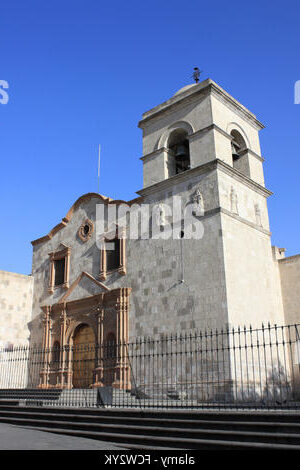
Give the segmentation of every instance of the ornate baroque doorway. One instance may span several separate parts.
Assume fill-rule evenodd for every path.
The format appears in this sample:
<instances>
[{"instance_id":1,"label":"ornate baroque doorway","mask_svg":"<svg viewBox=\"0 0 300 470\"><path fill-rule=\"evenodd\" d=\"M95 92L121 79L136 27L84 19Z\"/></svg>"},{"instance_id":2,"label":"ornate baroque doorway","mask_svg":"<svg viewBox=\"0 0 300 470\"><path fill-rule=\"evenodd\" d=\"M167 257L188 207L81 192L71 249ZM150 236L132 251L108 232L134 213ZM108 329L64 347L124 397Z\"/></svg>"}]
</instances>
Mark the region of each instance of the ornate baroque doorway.
<instances>
[{"instance_id":1,"label":"ornate baroque doorway","mask_svg":"<svg viewBox=\"0 0 300 470\"><path fill-rule=\"evenodd\" d=\"M118 288L88 297L67 301L67 293L59 303L42 307L44 328L43 335L43 354L44 360L39 375L39 388L79 388L100 387L110 385L115 388L129 390L131 386L129 361L127 355L126 345L129 338L129 320L128 322L130 288ZM73 288L72 287L68 290L71 294ZM57 349L55 345L61 345Z\"/></svg>"},{"instance_id":2,"label":"ornate baroque doorway","mask_svg":"<svg viewBox=\"0 0 300 470\"><path fill-rule=\"evenodd\" d=\"M89 388L93 383L93 372L95 368L95 336L91 327L85 324L81 324L76 329L74 333L73 348L73 388Z\"/></svg>"}]
</instances>

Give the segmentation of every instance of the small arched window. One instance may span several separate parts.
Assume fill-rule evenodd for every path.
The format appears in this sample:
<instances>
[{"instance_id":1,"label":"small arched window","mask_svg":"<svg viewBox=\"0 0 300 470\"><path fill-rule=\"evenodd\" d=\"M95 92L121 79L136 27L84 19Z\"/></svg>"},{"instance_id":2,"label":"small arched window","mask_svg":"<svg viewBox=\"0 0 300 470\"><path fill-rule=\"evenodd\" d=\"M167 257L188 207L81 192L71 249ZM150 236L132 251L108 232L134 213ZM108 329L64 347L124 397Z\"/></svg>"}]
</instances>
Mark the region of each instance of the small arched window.
<instances>
[{"instance_id":1,"label":"small arched window","mask_svg":"<svg viewBox=\"0 0 300 470\"><path fill-rule=\"evenodd\" d=\"M239 166L237 163L241 156L241 152L246 149L246 144L244 139L240 133L236 130L232 130L231 133L232 141L231 145L232 151L233 167L237 167L239 170L238 166Z\"/></svg>"},{"instance_id":2,"label":"small arched window","mask_svg":"<svg viewBox=\"0 0 300 470\"><path fill-rule=\"evenodd\" d=\"M169 172L169 176L173 176L183 172L190 169L190 154L189 147L188 134L186 130L180 129L175 129L171 134L168 141L168 148L170 151Z\"/></svg>"}]
</instances>

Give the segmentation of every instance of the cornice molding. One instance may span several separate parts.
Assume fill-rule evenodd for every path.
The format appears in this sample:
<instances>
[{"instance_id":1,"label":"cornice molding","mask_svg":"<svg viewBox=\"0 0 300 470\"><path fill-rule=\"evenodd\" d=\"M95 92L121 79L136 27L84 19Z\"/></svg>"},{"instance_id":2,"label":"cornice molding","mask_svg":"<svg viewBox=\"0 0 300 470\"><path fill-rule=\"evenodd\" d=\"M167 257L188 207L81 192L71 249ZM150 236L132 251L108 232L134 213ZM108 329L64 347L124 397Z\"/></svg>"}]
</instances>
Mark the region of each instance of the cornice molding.
<instances>
[{"instance_id":1,"label":"cornice molding","mask_svg":"<svg viewBox=\"0 0 300 470\"><path fill-rule=\"evenodd\" d=\"M142 119L138 122L138 127L143 128L144 124L160 114L164 113L173 109L175 106L184 105L184 106L194 100L195 96L200 94L204 96L208 94L212 94L231 107L241 115L257 129L263 129L264 125L259 121L253 113L235 99L227 92L211 79L208 79L187 90L179 95L175 95L168 100L164 102L144 113Z\"/></svg>"},{"instance_id":2,"label":"cornice molding","mask_svg":"<svg viewBox=\"0 0 300 470\"><path fill-rule=\"evenodd\" d=\"M231 176L236 180L243 183L251 189L265 197L270 197L273 193L269 190L263 186L249 178L242 173L238 170L232 167L223 161L219 159L217 159L217 164L220 169L225 173Z\"/></svg>"},{"instance_id":3,"label":"cornice molding","mask_svg":"<svg viewBox=\"0 0 300 470\"><path fill-rule=\"evenodd\" d=\"M151 195L168 189L173 186L189 180L193 176L204 174L212 171L218 169L229 175L238 181L243 183L256 192L268 198L273 193L261 185L255 182L236 169L219 159L216 159L209 162L173 176L167 179L137 191L137 193L143 197Z\"/></svg>"},{"instance_id":4,"label":"cornice molding","mask_svg":"<svg viewBox=\"0 0 300 470\"><path fill-rule=\"evenodd\" d=\"M233 109L250 123L258 130L264 129L265 126L257 119L255 115L251 112L228 93L216 84L216 83L212 81L210 88L213 95L219 98L222 102L230 105Z\"/></svg>"},{"instance_id":5,"label":"cornice molding","mask_svg":"<svg viewBox=\"0 0 300 470\"><path fill-rule=\"evenodd\" d=\"M102 308L113 307L117 306L120 302L128 302L130 294L132 289L128 287L122 287L110 290L106 292L100 293L90 296L74 300L68 301L60 301L52 305L47 305L41 306L41 310L47 315L51 315L51 313L60 313L64 310L67 314L72 313L77 311L88 310L88 308L95 307L100 304Z\"/></svg>"},{"instance_id":6,"label":"cornice molding","mask_svg":"<svg viewBox=\"0 0 300 470\"><path fill-rule=\"evenodd\" d=\"M265 160L266 159L252 150L248 148L245 148L245 149L239 152L239 156L240 154L241 156L247 153L248 153L257 159L261 162L264 162Z\"/></svg>"},{"instance_id":7,"label":"cornice molding","mask_svg":"<svg viewBox=\"0 0 300 470\"><path fill-rule=\"evenodd\" d=\"M276 260L281 264L285 264L285 263L287 264L292 263L300 259L300 254L295 254L297 255L294 255L280 259Z\"/></svg>"},{"instance_id":8,"label":"cornice molding","mask_svg":"<svg viewBox=\"0 0 300 470\"><path fill-rule=\"evenodd\" d=\"M143 197L153 194L160 191L163 191L175 185L175 184L179 184L183 182L188 180L195 175L206 173L210 172L216 168L216 160L206 163L195 168L193 168L179 174L173 176L169 178L137 191L137 193Z\"/></svg>"},{"instance_id":9,"label":"cornice molding","mask_svg":"<svg viewBox=\"0 0 300 470\"><path fill-rule=\"evenodd\" d=\"M214 130L220 133L226 138L231 141L233 140L233 137L224 130L214 123L210 125L198 130L192 134L188 135L187 138L190 142L208 131ZM154 151L140 157L140 160L145 161L150 160L163 152L172 153L167 147L162 147ZM248 153L258 159L259 161L264 162L265 160L262 156L258 154L249 148L245 148L244 150L239 153L242 155Z\"/></svg>"},{"instance_id":10,"label":"cornice molding","mask_svg":"<svg viewBox=\"0 0 300 470\"><path fill-rule=\"evenodd\" d=\"M63 243L61 243L56 250L49 253L47 254L49 255L51 260L59 259L66 256L70 254L71 250L71 247L66 245Z\"/></svg>"},{"instance_id":11,"label":"cornice molding","mask_svg":"<svg viewBox=\"0 0 300 470\"><path fill-rule=\"evenodd\" d=\"M203 216L201 216L200 220L203 220L214 216L217 214L224 214L237 220L242 223L247 225L255 229L268 236L271 236L271 232L252 222L246 219L245 219L237 214L235 214L224 208L220 207L216 207L216 208L206 211L205 212Z\"/></svg>"},{"instance_id":12,"label":"cornice molding","mask_svg":"<svg viewBox=\"0 0 300 470\"><path fill-rule=\"evenodd\" d=\"M216 130L231 141L232 141L232 136L225 131L221 128L215 124L214 123L210 125L203 128L188 136L187 137L188 140L192 140L203 134L210 131L211 130Z\"/></svg>"},{"instance_id":13,"label":"cornice molding","mask_svg":"<svg viewBox=\"0 0 300 470\"><path fill-rule=\"evenodd\" d=\"M175 95L166 101L143 113L142 118L139 122L138 127L143 129L144 123L146 123L154 117L156 117L160 114L166 113L167 114L171 112L175 107L180 106L184 107L188 105L194 101L194 96L200 94L204 97L209 94L209 90L207 85L208 79L194 87L192 93L190 89L178 95Z\"/></svg>"},{"instance_id":14,"label":"cornice molding","mask_svg":"<svg viewBox=\"0 0 300 470\"><path fill-rule=\"evenodd\" d=\"M147 160L151 160L149 159L154 158L159 154L163 152L171 153L169 149L165 147L162 147L152 152L142 156L141 158L140 156L140 160L144 161Z\"/></svg>"},{"instance_id":15,"label":"cornice molding","mask_svg":"<svg viewBox=\"0 0 300 470\"><path fill-rule=\"evenodd\" d=\"M248 220L243 218L237 214L235 214L224 208L220 208L222 207L218 208L219 212L235 219L242 223L247 225L253 228L270 237L271 236L271 232L256 224Z\"/></svg>"}]
</instances>

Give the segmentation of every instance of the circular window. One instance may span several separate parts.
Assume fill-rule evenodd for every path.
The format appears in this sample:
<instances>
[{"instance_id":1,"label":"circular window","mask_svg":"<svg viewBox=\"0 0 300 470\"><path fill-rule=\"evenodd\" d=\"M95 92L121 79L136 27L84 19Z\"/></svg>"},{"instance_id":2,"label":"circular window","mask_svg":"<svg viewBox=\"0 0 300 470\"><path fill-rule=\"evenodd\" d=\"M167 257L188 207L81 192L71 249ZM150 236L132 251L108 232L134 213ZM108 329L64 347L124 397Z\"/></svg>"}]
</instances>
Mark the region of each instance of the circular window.
<instances>
[{"instance_id":1,"label":"circular window","mask_svg":"<svg viewBox=\"0 0 300 470\"><path fill-rule=\"evenodd\" d=\"M87 220L83 222L78 231L78 235L81 240L81 241L85 242L90 239L91 236L94 228L94 225L92 221L88 219Z\"/></svg>"}]
</instances>

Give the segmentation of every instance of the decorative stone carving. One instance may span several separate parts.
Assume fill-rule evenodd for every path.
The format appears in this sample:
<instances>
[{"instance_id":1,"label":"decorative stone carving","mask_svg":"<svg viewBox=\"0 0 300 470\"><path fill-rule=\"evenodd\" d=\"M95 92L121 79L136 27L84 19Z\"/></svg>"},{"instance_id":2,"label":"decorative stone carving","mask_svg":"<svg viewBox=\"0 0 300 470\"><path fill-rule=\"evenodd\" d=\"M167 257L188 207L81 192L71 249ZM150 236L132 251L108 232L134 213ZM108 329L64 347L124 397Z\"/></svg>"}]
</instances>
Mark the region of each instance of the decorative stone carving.
<instances>
[{"instance_id":1,"label":"decorative stone carving","mask_svg":"<svg viewBox=\"0 0 300 470\"><path fill-rule=\"evenodd\" d=\"M191 198L191 202L192 202L194 206L193 215L199 217L204 215L204 202L202 194L199 188L197 188L197 189L194 193Z\"/></svg>"},{"instance_id":2,"label":"decorative stone carving","mask_svg":"<svg viewBox=\"0 0 300 470\"><path fill-rule=\"evenodd\" d=\"M255 213L256 221L257 225L262 226L261 213L261 212L259 204L255 204L254 209L255 207Z\"/></svg>"},{"instance_id":3,"label":"decorative stone carving","mask_svg":"<svg viewBox=\"0 0 300 470\"><path fill-rule=\"evenodd\" d=\"M230 198L231 206L231 212L232 212L238 215L239 214L238 209L238 199L237 194L234 188L232 186L231 188Z\"/></svg>"},{"instance_id":4,"label":"decorative stone carving","mask_svg":"<svg viewBox=\"0 0 300 470\"><path fill-rule=\"evenodd\" d=\"M86 219L79 228L78 233L78 235L82 242L87 242L91 237L94 230L94 226L93 222L89 219Z\"/></svg>"}]
</instances>

